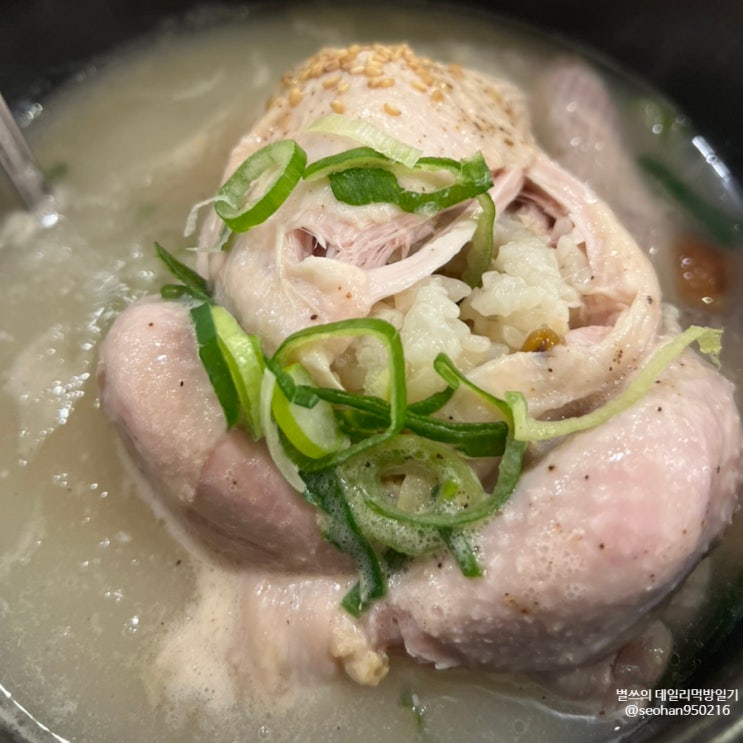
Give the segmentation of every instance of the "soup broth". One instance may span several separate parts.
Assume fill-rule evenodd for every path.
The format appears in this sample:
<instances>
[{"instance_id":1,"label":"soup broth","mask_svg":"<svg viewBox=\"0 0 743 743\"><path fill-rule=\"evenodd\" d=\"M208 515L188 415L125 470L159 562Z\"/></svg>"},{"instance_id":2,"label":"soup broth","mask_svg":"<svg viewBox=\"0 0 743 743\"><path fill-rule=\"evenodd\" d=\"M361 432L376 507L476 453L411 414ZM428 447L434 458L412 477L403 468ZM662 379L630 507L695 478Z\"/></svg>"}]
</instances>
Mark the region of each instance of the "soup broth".
<instances>
[{"instance_id":1,"label":"soup broth","mask_svg":"<svg viewBox=\"0 0 743 743\"><path fill-rule=\"evenodd\" d=\"M152 251L155 240L175 251L192 246L182 230L191 205L214 194L231 147L259 114L281 73L322 46L369 41L407 41L417 52L510 78L527 90L547 64L566 49L524 30L440 12L389 10L381 22L348 8L338 11L322 7L276 13L240 13L214 24L208 16L166 29L142 43L90 68L48 100L27 130L38 159L52 177L61 219L46 230L17 208L8 187L3 191L0 265L6 284L0 296L1 437L0 462L0 686L9 722L31 739L97 741L367 740L604 741L626 727L621 718L565 702L524 680L462 671L436 672L393 657L391 674L374 690L342 680L298 693L280 702L237 692L220 655L240 576L187 550L141 496L142 486L124 463L116 435L98 407L95 373L98 345L115 315L139 296L158 291L165 276ZM602 68L621 104L628 137L639 151L659 146L659 121L670 130L662 145L674 154L677 171L726 211L737 205L722 165L706 160L665 103L637 84ZM729 376L741 378L741 309L731 301L713 317L692 309L688 317L726 326L724 363ZM712 560L711 612L739 558L733 528ZM668 245L658 245L654 254L668 298L678 300ZM669 203L680 232L693 230L692 223ZM705 609L696 621L678 620L688 634L704 626Z\"/></svg>"}]
</instances>

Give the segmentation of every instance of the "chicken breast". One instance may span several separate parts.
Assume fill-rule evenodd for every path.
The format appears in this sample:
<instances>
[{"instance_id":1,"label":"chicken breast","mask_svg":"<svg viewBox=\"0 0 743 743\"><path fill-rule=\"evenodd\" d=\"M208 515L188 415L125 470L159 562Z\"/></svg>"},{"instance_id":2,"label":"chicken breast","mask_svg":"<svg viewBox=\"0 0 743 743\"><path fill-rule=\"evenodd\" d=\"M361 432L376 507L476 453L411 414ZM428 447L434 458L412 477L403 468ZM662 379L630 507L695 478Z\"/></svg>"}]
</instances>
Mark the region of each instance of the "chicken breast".
<instances>
[{"instance_id":1,"label":"chicken breast","mask_svg":"<svg viewBox=\"0 0 743 743\"><path fill-rule=\"evenodd\" d=\"M646 616L682 582L729 522L740 482L742 438L732 387L712 366L687 350L640 401L591 431L570 434L532 451L513 495L501 510L479 527L475 539L483 575L466 579L449 553L418 557L391 576L388 593L355 621L338 605L338 591L353 583L352 562L323 538L316 511L280 476L265 446L237 428L226 433L219 405L203 368L186 305L149 298L132 306L117 319L101 350L101 401L156 491L205 543L248 570L241 612L256 626L270 626L277 611L288 618L279 635L239 652L241 666L262 667L280 655L284 675L308 679L308 666L322 676L342 667L360 683L376 683L386 668L386 651L402 646L409 655L443 669L455 665L540 674L566 674L617 651L642 629ZM493 395L523 392L532 415L556 419L593 409L625 387L663 340L662 307L657 277L642 250L598 196L542 152L532 137L523 97L511 84L421 58L404 45L324 50L285 76L266 113L236 145L224 177L264 144L290 137L306 150L310 162L356 146L347 134L314 125L318 118L335 113L367 124L431 156L465 158L480 150L494 177L490 193L496 205L496 257L477 288L451 276L459 254L469 244L478 223L478 205L468 202L442 214L404 212L388 202L353 206L336 200L326 180L300 182L275 214L248 232L233 235L228 250L218 250L222 225L214 214L203 225L199 269L208 280L215 301L230 310L247 332L257 334L269 354L292 332L341 319L374 316L396 322L408 352L454 327L469 380ZM337 388L358 374L359 360L379 352L333 345L301 359L318 383ZM425 287L448 307L419 337L404 325ZM533 352L520 347L524 332L545 330L533 313L540 302L559 320L559 341ZM311 639L290 618L303 606L314 606ZM460 420L481 420L484 412L467 400L450 413ZM520 330L488 338L511 322L509 303L522 305ZM544 262L527 276L526 244ZM292 657L321 658L292 674ZM544 294L546 264L559 287ZM429 364L442 347L431 344Z\"/></svg>"}]
</instances>

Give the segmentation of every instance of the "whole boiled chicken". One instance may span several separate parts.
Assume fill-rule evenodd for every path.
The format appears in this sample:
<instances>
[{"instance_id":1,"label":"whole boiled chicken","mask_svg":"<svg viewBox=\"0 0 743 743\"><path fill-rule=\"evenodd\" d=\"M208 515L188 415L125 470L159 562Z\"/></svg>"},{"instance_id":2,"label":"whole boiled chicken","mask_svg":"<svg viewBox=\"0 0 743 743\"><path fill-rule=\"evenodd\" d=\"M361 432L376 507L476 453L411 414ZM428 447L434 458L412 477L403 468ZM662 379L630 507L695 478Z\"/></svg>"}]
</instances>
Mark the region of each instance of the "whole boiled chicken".
<instances>
[{"instance_id":1,"label":"whole boiled chicken","mask_svg":"<svg viewBox=\"0 0 743 743\"><path fill-rule=\"evenodd\" d=\"M99 372L102 405L155 493L194 536L244 574L230 663L263 670L275 681L315 679L344 670L359 683L375 684L384 676L394 649L441 669L458 666L559 677L613 658L641 637L653 612L682 582L730 523L740 482L743 439L732 384L695 350L681 350L659 367L643 392L594 425L527 441L520 475L508 499L469 533L479 574L468 577L450 550L438 549L410 556L386 575L385 592L358 613L348 613L341 600L357 579L354 557L327 536L327 518L265 444L240 426L229 428L203 360L188 304L149 296L120 314L102 345ZM479 396L461 389L437 412L441 419L483 423L498 417L482 400L522 394L531 421L558 424L612 406L657 361L659 349L680 336L673 313L665 308L652 264L606 203L543 152L532 136L525 96L509 82L419 56L406 46L362 45L321 51L284 76L265 113L236 145L224 170L226 182L249 157L274 142L292 141L312 164L376 142L395 143L434 162L463 162L478 152L488 167L495 222L484 221L482 199L470 198L442 209L407 210L382 199L353 204L338 199L328 178L300 179L275 212L246 231L228 234L216 209L202 226L197 267L215 304L225 308L270 357L291 334L359 317L388 321L402 339L409 402L430 399L444 384L432 365L438 354L446 354ZM385 400L390 386L380 348L364 338L318 343L299 358L316 385ZM476 281L463 281L462 262L485 222L493 234L493 253ZM499 453L468 464L489 492L499 475ZM665 635L639 675L635 682L651 684L662 668L656 654L670 650Z\"/></svg>"}]
</instances>

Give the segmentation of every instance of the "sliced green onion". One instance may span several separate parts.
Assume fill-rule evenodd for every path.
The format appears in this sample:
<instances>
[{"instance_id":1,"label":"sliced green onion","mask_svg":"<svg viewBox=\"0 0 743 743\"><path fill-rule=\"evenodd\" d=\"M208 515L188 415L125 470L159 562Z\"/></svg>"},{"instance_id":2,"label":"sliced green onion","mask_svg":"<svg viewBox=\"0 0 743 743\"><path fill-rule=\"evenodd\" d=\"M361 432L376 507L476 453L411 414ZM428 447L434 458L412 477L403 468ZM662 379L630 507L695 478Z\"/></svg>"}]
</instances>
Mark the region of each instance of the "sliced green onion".
<instances>
[{"instance_id":1,"label":"sliced green onion","mask_svg":"<svg viewBox=\"0 0 743 743\"><path fill-rule=\"evenodd\" d=\"M306 468L330 466L331 461L336 464L364 449L380 443L404 428L432 440L450 444L468 457L499 456L503 453L506 438L507 424L502 421L478 423L446 421L425 414L426 409L435 411L449 399L453 391L443 391L424 401L407 407L405 399L405 365L399 335L393 326L381 319L365 318L305 329L286 339L269 363L286 400L296 405L312 408L320 399L337 406L336 415L343 428L355 441L351 447L339 449L336 454L318 460L316 465L305 463ZM376 334L388 347L388 371L390 382L390 402L371 396L354 394L343 390L315 387L299 384L281 368L304 343L321 341L328 338L367 334ZM298 445L299 451L308 452Z\"/></svg>"},{"instance_id":2,"label":"sliced green onion","mask_svg":"<svg viewBox=\"0 0 743 743\"><path fill-rule=\"evenodd\" d=\"M486 518L499 508L510 498L520 478L527 442L517 437L513 401L508 392L505 400L496 397L474 384L460 371L444 353L438 355L434 361L434 367L438 374L451 386L457 390L462 384L480 397L488 404L496 408L504 418L508 426L505 444L499 465L497 482L491 495L477 507L484 513L480 518Z\"/></svg>"},{"instance_id":3,"label":"sliced green onion","mask_svg":"<svg viewBox=\"0 0 743 743\"><path fill-rule=\"evenodd\" d=\"M508 424L502 421L476 423L452 421L446 421L428 416L419 416L407 409L404 426L416 434L432 440L451 445L466 456L475 458L482 457L494 457L503 455L508 428Z\"/></svg>"},{"instance_id":4,"label":"sliced green onion","mask_svg":"<svg viewBox=\"0 0 743 743\"><path fill-rule=\"evenodd\" d=\"M306 153L292 140L282 140L264 146L244 161L218 191L215 209L220 218L235 232L244 232L268 219L284 202L301 178L306 164Z\"/></svg>"},{"instance_id":5,"label":"sliced green onion","mask_svg":"<svg viewBox=\"0 0 743 743\"><path fill-rule=\"evenodd\" d=\"M356 453L388 439L397 434L403 426L406 407L406 384L404 358L399 332L390 324L377 318L362 318L337 322L298 331L283 341L270 361L269 366L275 373L278 368L277 381L288 400L294 403L311 406L319 393L318 389L295 384L289 375L281 374L281 370L304 345L332 338L371 335L382 341L387 351L388 365L390 422L386 430L356 442L347 448L320 458L312 465L312 469L320 469L333 466Z\"/></svg>"},{"instance_id":6,"label":"sliced green onion","mask_svg":"<svg viewBox=\"0 0 743 743\"><path fill-rule=\"evenodd\" d=\"M656 380L672 361L687 347L696 340L701 351L710 357L713 363L718 364L718 356L721 346L722 330L698 326L692 326L659 347L644 366L639 370L622 392L597 409L583 415L556 421L542 421L529 416L526 400L520 392L506 392L506 400L513 410L515 437L522 441L534 441L550 439L595 427L627 409L646 395Z\"/></svg>"},{"instance_id":7,"label":"sliced green onion","mask_svg":"<svg viewBox=\"0 0 743 743\"><path fill-rule=\"evenodd\" d=\"M495 204L488 193L482 193L476 197L481 210L471 243L466 252L466 267L460 278L473 288L482 285L482 277L485 272L490 269L493 257L493 235L495 216Z\"/></svg>"},{"instance_id":8,"label":"sliced green onion","mask_svg":"<svg viewBox=\"0 0 743 743\"><path fill-rule=\"evenodd\" d=\"M217 242L211 250L205 252L213 252L217 253L222 252L229 252L231 249L235 239L235 232L226 225L224 225L224 228L221 232Z\"/></svg>"},{"instance_id":9,"label":"sliced green onion","mask_svg":"<svg viewBox=\"0 0 743 743\"><path fill-rule=\"evenodd\" d=\"M484 497L478 478L462 460L445 447L415 436L401 435L343 463L336 469L337 483L353 514L356 523L363 534L374 543L385 545L400 555L419 556L447 546L465 577L477 577L482 573L467 536L451 518ZM396 497L389 495L385 480L403 478L396 505L388 509L369 506L384 501L392 502ZM439 511L437 523L421 523L421 516ZM410 518L399 518L399 512L403 512ZM406 486L412 479L413 485L406 490Z\"/></svg>"},{"instance_id":10,"label":"sliced green onion","mask_svg":"<svg viewBox=\"0 0 743 743\"><path fill-rule=\"evenodd\" d=\"M373 149L394 161L409 167L413 167L422 155L421 151L398 140L388 135L373 125L363 121L352 119L336 114L330 114L316 120L308 125L306 130L322 133L334 134L347 137Z\"/></svg>"},{"instance_id":11,"label":"sliced green onion","mask_svg":"<svg viewBox=\"0 0 743 743\"><path fill-rule=\"evenodd\" d=\"M502 457L499 465L498 478L492 494L467 507L455 513L441 513L433 509L425 513L409 514L387 500L372 497L367 499L367 505L382 515L412 524L442 528L453 528L476 522L489 517L505 503L514 491L520 475L527 442L515 439L513 417L510 400L504 401L483 390L469 380L459 371L445 354L439 354L436 358L434 364L435 369L450 386L456 389L461 385L468 387L485 401L500 411L508 423L508 431Z\"/></svg>"},{"instance_id":12,"label":"sliced green onion","mask_svg":"<svg viewBox=\"0 0 743 743\"><path fill-rule=\"evenodd\" d=\"M432 157L422 157L415 168L421 170L448 170L457 177L458 182L466 184L478 193L483 193L493 186L492 173L481 152L477 151L471 156L458 161L450 158Z\"/></svg>"},{"instance_id":13,"label":"sliced green onion","mask_svg":"<svg viewBox=\"0 0 743 743\"><path fill-rule=\"evenodd\" d=\"M358 616L372 601L386 595L386 581L378 558L372 547L360 530L343 492L343 488L334 469L326 469L321 471L299 473L307 485L304 496L308 501L328 515L328 526L325 533L327 539L340 550L352 558L359 569L359 583L347 594L342 603L343 607L353 615Z\"/></svg>"},{"instance_id":14,"label":"sliced green onion","mask_svg":"<svg viewBox=\"0 0 743 743\"><path fill-rule=\"evenodd\" d=\"M485 499L480 481L467 464L448 447L413 435L402 434L346 461L339 466L338 471L346 486L346 492L358 519L363 519L363 528L377 540L404 554L420 554L429 551L439 543L438 527L454 527L472 520L459 521L462 513L467 514ZM401 504L388 494L385 481L417 473L419 492L414 500ZM411 531L401 529L400 522L417 527ZM432 527L429 531L418 527Z\"/></svg>"},{"instance_id":15,"label":"sliced green onion","mask_svg":"<svg viewBox=\"0 0 743 743\"><path fill-rule=\"evenodd\" d=\"M163 294L161 290L161 294L165 299L178 298L187 295L195 299L206 301L210 301L210 293L207 281L199 274L178 260L156 241L155 246L156 254L174 276L182 282L183 287L179 294L175 289L175 285L170 284L166 285L167 289Z\"/></svg>"},{"instance_id":16,"label":"sliced green onion","mask_svg":"<svg viewBox=\"0 0 743 743\"><path fill-rule=\"evenodd\" d=\"M196 203L192 206L187 218L183 234L187 237L191 235L195 230L199 211L204 207L221 201L226 201L225 196L217 194L218 195L203 200Z\"/></svg>"},{"instance_id":17,"label":"sliced green onion","mask_svg":"<svg viewBox=\"0 0 743 743\"><path fill-rule=\"evenodd\" d=\"M347 593L341 601L341 607L353 616L358 618L372 602L368 596L366 600L362 599L360 581L357 581ZM381 593L379 597L385 596L386 591L386 587Z\"/></svg>"},{"instance_id":18,"label":"sliced green onion","mask_svg":"<svg viewBox=\"0 0 743 743\"><path fill-rule=\"evenodd\" d=\"M300 493L305 490L305 484L299 473L299 468L294 459L288 453L288 447L284 445L280 431L272 415L272 403L276 380L268 367L265 371L261 389L260 406L259 410L261 424L269 453L276 467L290 486Z\"/></svg>"},{"instance_id":19,"label":"sliced green onion","mask_svg":"<svg viewBox=\"0 0 743 743\"><path fill-rule=\"evenodd\" d=\"M419 415L429 415L438 411L451 399L455 391L452 387L448 386L442 390L433 394L426 398L415 403L409 404L408 410Z\"/></svg>"},{"instance_id":20,"label":"sliced green onion","mask_svg":"<svg viewBox=\"0 0 743 743\"><path fill-rule=\"evenodd\" d=\"M500 465L498 481L493 493L484 498L473 507L450 513L438 513L433 511L424 513L412 513L399 508L379 497L377 492L366 498L365 503L369 510L388 520L399 522L420 529L432 528L438 530L449 528L453 529L472 525L489 518L505 505L514 490L520 475L526 443L510 438Z\"/></svg>"},{"instance_id":21,"label":"sliced green onion","mask_svg":"<svg viewBox=\"0 0 743 743\"><path fill-rule=\"evenodd\" d=\"M190 312L197 339L199 356L204 366L218 400L224 412L228 430L239 421L241 410L240 400L231 371L220 346L218 334L213 320L210 303L204 303L191 309Z\"/></svg>"},{"instance_id":22,"label":"sliced green onion","mask_svg":"<svg viewBox=\"0 0 743 743\"><path fill-rule=\"evenodd\" d=\"M509 436L499 469L498 481L492 494L485 496L479 481L473 474L471 479L464 477L458 482L459 501L434 501L428 510L413 512L399 507L378 488L373 488L369 480L365 481L368 488L364 495L364 501L369 510L385 518L420 528L455 528L473 524L488 518L504 505L514 490L519 477L526 444L515 440ZM453 461L467 467L455 454L449 451L448 458L436 462L438 467L450 466ZM353 477L364 479L360 467L353 471ZM373 477L379 470L372 463L367 469L373 470L368 477ZM451 468L447 472L460 476L464 471ZM434 443L421 439L428 445Z\"/></svg>"},{"instance_id":23,"label":"sliced green onion","mask_svg":"<svg viewBox=\"0 0 743 743\"><path fill-rule=\"evenodd\" d=\"M474 423L444 420L417 412L416 403L405 409L403 428L431 440L449 444L468 457L496 457L503 453L508 425L503 421ZM390 426L390 410L387 402L379 398L326 388L314 388L313 393L315 397L332 403L337 406L336 417L346 432L355 440L360 440Z\"/></svg>"},{"instance_id":24,"label":"sliced green onion","mask_svg":"<svg viewBox=\"0 0 743 743\"><path fill-rule=\"evenodd\" d=\"M429 171L442 170L447 170L455 174L459 174L462 169L462 162L452 158L442 157L435 157L428 156L421 157L416 165L416 169Z\"/></svg>"},{"instance_id":25,"label":"sliced green onion","mask_svg":"<svg viewBox=\"0 0 743 743\"><path fill-rule=\"evenodd\" d=\"M474 578L482 576L483 572L474 554L473 549L465 532L461 530L457 530L447 527L439 530L440 535L457 564L460 570L465 577Z\"/></svg>"},{"instance_id":26,"label":"sliced green onion","mask_svg":"<svg viewBox=\"0 0 743 743\"><path fill-rule=\"evenodd\" d=\"M306 167L302 178L307 181L313 181L328 176L332 173L350 168L363 168L388 164L393 165L394 161L368 146L345 151L338 154L326 157L314 162Z\"/></svg>"},{"instance_id":27,"label":"sliced green onion","mask_svg":"<svg viewBox=\"0 0 743 743\"><path fill-rule=\"evenodd\" d=\"M277 424L292 445L303 455L315 459L328 455L346 446L349 442L338 426L330 404L324 401L320 401L311 407L302 406L292 402L286 396L277 384L272 395L272 412ZM298 363L284 370L294 380L295 384L308 385L312 383L311 377Z\"/></svg>"},{"instance_id":28,"label":"sliced green onion","mask_svg":"<svg viewBox=\"0 0 743 743\"><path fill-rule=\"evenodd\" d=\"M509 424L512 424L513 420L512 412L510 404L506 401L496 397L476 385L472 382L460 371L456 367L446 354L440 353L434 360L434 369L445 382L455 390L462 386L466 387L482 398L487 403L491 405L497 409Z\"/></svg>"},{"instance_id":29,"label":"sliced green onion","mask_svg":"<svg viewBox=\"0 0 743 743\"><path fill-rule=\"evenodd\" d=\"M400 185L395 175L391 172L382 168L367 168L356 167L330 173L329 178L333 194L337 200L354 206L363 206L372 203L385 203L396 204L402 208L401 203L405 191Z\"/></svg>"},{"instance_id":30,"label":"sliced green onion","mask_svg":"<svg viewBox=\"0 0 743 743\"><path fill-rule=\"evenodd\" d=\"M240 403L240 419L254 440L259 440L263 435L260 417L260 395L265 366L265 361L258 337L246 333L231 314L221 306L211 305L211 313L219 347L230 371Z\"/></svg>"},{"instance_id":31,"label":"sliced green onion","mask_svg":"<svg viewBox=\"0 0 743 743\"><path fill-rule=\"evenodd\" d=\"M428 214L443 210L484 193L493 185L491 172L480 152L472 157L459 162L443 158L422 158L416 169L427 170L440 169L452 172L457 180L451 185L431 192L404 190L393 172L379 167L352 167L329 174L331 188L337 200L355 206L361 206L373 203L392 203L407 212Z\"/></svg>"}]
</instances>

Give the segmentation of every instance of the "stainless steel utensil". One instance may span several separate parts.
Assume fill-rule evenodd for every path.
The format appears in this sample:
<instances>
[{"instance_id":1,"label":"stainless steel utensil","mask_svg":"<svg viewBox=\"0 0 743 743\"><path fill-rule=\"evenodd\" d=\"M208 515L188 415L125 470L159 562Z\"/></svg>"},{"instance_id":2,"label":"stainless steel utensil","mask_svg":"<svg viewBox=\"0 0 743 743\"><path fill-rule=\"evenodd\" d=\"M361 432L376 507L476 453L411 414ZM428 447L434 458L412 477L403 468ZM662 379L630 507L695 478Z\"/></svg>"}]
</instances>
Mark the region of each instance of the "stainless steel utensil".
<instances>
[{"instance_id":1,"label":"stainless steel utensil","mask_svg":"<svg viewBox=\"0 0 743 743\"><path fill-rule=\"evenodd\" d=\"M45 228L57 223L59 216L56 209L54 198L41 170L20 128L14 118L2 95L0 93L0 163L7 174L25 207L34 214Z\"/></svg>"}]
</instances>

